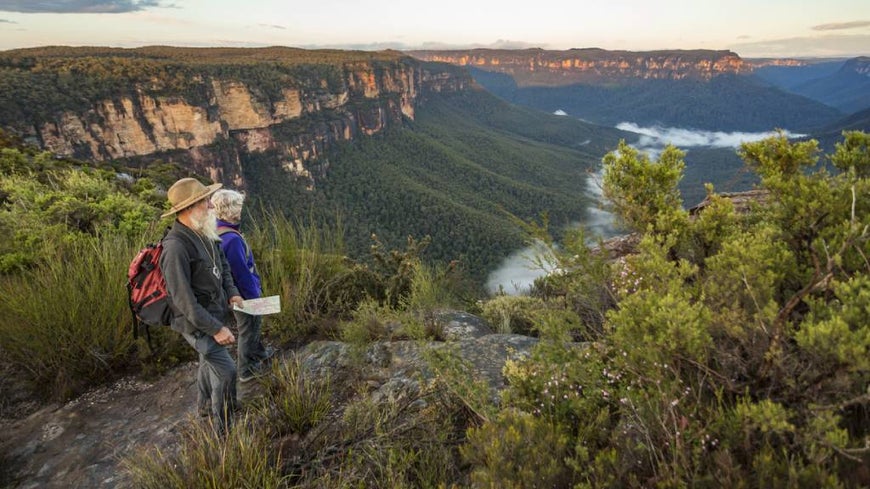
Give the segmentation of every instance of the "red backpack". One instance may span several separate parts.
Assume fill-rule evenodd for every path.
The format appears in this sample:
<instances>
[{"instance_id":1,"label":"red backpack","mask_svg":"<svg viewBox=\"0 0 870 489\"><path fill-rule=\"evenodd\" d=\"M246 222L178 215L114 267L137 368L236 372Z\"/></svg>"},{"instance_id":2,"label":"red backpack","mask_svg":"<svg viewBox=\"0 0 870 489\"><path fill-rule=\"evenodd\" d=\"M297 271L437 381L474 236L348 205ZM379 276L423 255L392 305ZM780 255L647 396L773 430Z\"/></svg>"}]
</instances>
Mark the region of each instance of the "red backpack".
<instances>
[{"instance_id":1,"label":"red backpack","mask_svg":"<svg viewBox=\"0 0 870 489\"><path fill-rule=\"evenodd\" d=\"M128 280L127 285L130 309L133 315L133 330L134 338L138 338L140 325L144 325L149 347L151 346L150 326L168 326L172 318L172 311L167 295L164 277L159 266L159 259L163 249L162 240L155 244L149 244L140 251L130 264L127 276Z\"/></svg>"}]
</instances>

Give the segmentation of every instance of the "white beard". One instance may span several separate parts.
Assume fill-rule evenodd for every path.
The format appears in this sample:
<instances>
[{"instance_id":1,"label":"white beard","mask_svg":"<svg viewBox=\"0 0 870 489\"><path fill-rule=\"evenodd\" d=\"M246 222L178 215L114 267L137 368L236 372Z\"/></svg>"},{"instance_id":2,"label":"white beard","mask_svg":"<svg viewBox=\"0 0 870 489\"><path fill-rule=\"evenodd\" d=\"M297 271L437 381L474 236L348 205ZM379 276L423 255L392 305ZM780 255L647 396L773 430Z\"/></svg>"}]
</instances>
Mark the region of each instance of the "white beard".
<instances>
[{"instance_id":1,"label":"white beard","mask_svg":"<svg viewBox=\"0 0 870 489\"><path fill-rule=\"evenodd\" d=\"M197 210L190 215L193 230L213 241L217 241L221 239L217 231L217 226L216 217L214 209Z\"/></svg>"}]
</instances>

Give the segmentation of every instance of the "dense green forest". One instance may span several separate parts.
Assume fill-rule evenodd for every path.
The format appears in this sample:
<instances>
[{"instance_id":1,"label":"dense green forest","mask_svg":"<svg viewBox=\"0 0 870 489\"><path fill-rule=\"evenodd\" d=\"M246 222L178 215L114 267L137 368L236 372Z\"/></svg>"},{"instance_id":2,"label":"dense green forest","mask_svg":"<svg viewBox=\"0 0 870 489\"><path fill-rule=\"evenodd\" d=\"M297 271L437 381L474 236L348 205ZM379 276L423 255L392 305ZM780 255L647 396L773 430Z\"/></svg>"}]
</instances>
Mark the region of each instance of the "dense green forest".
<instances>
[{"instance_id":1,"label":"dense green forest","mask_svg":"<svg viewBox=\"0 0 870 489\"><path fill-rule=\"evenodd\" d=\"M561 110L574 117L610 126L627 121L645 125L659 124L668 126L725 131L768 131L778 128L800 131L815 129L830 124L843 115L838 110L800 96L790 94L747 76L725 75L714 77L710 81L694 80L637 80L608 84L581 84L559 87L518 87L510 76L471 68L473 77L488 90L508 101L550 112Z\"/></svg>"},{"instance_id":2,"label":"dense green forest","mask_svg":"<svg viewBox=\"0 0 870 489\"><path fill-rule=\"evenodd\" d=\"M266 153L245 156L243 163L253 198L266 208L274 206L302 218L314 215L327 220L340 216L346 228L345 236L351 254L362 257L370 245L372 233L391 246L399 246L409 234L418 238L428 235L433 239L424 257L437 262L459 260L478 281L510 253L524 244L519 221L527 221L547 212L555 230L560 233L565 226L585 222L589 206L595 206L587 187L587 172L597 169L601 156L616 145L618 138L629 134L509 105L480 90L432 97L418 110L417 119L405 127L343 145L329 156L329 171L311 192L291 183L292 177L278 167L278 155Z\"/></svg>"}]
</instances>

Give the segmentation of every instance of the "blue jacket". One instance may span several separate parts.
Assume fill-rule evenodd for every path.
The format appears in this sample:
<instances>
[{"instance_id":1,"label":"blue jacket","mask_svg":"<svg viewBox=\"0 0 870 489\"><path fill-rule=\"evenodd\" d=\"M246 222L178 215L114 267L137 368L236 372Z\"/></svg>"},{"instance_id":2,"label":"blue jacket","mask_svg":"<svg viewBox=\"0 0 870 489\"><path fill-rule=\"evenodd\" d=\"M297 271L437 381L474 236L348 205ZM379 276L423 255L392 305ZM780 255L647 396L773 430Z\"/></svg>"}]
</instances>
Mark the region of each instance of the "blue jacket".
<instances>
[{"instance_id":1,"label":"blue jacket","mask_svg":"<svg viewBox=\"0 0 870 489\"><path fill-rule=\"evenodd\" d=\"M260 277L257 273L253 255L244 239L239 232L239 225L231 223L218 219L217 223L221 237L221 248L228 261L236 287L240 292L243 299L252 299L261 297L262 293ZM221 228L229 228L234 231L223 232Z\"/></svg>"}]
</instances>

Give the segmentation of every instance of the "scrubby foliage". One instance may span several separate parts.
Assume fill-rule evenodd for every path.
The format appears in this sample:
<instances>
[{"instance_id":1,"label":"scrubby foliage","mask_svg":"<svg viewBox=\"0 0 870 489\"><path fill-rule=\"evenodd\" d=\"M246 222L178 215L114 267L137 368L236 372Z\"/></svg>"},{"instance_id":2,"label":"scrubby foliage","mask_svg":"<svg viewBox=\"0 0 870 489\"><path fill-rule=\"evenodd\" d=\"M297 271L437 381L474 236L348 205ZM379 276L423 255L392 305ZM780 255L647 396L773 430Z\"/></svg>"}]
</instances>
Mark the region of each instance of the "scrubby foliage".
<instances>
[{"instance_id":1,"label":"scrubby foliage","mask_svg":"<svg viewBox=\"0 0 870 489\"><path fill-rule=\"evenodd\" d=\"M870 333L868 282L870 275L870 135L845 132L845 139L822 165L815 141L792 143L783 135L742 146L741 157L759 174L766 196L745 213L738 213L730 202L710 191L709 204L695 217L683 210L676 190L681 164L676 150L666 150L659 162L653 162L626 147L605 159L605 190L624 220L645 233L636 253L611 262L608 284L616 303L597 302L605 319L600 327L544 315L540 320L541 343L529 359L509 364L505 370L511 385L503 396L503 413L469 432L465 453L476 487L865 487L870 481L866 469L870 456L870 402L868 398ZM586 275L590 268L560 262L560 273L538 284ZM524 470L529 459L538 460L539 472ZM554 251L560 261L572 256Z\"/></svg>"},{"instance_id":2,"label":"scrubby foliage","mask_svg":"<svg viewBox=\"0 0 870 489\"><path fill-rule=\"evenodd\" d=\"M135 182L110 170L77 165L31 149L7 147L0 150L0 232L6 237L0 245L0 330L3 363L17 372L16 378L28 383L44 397L64 398L129 370L137 361L133 346L132 324L124 286L127 266L146 235L155 233L153 223L161 209L152 204L157 199L155 186L147 177Z\"/></svg>"}]
</instances>

